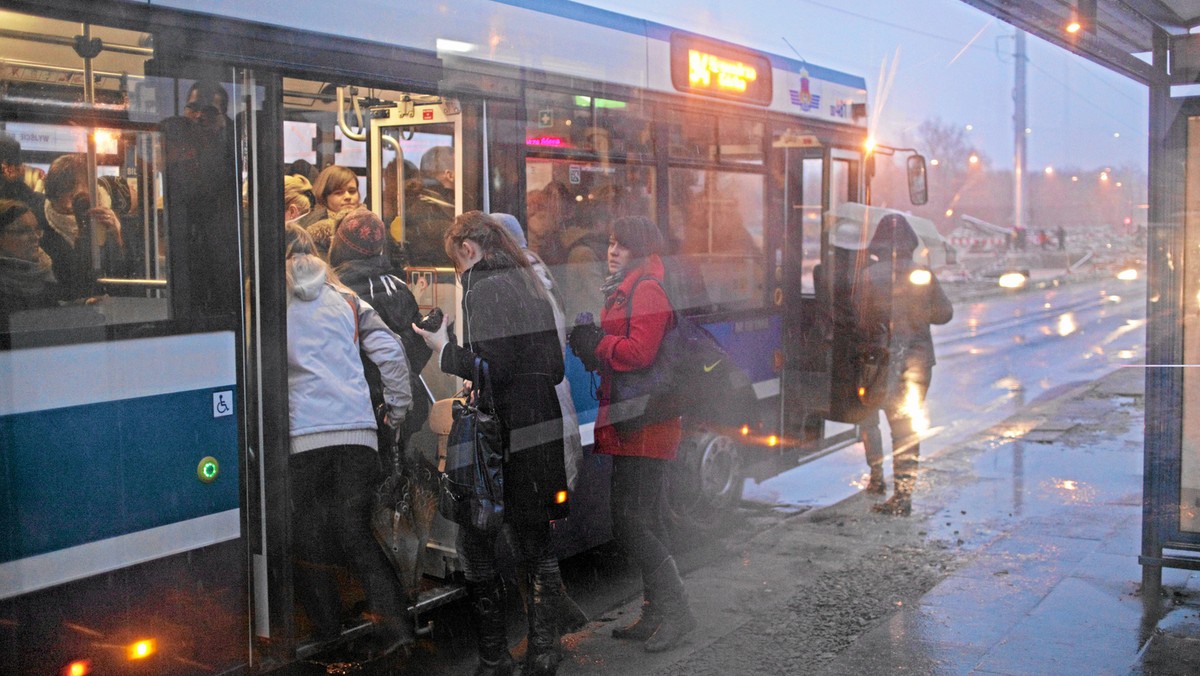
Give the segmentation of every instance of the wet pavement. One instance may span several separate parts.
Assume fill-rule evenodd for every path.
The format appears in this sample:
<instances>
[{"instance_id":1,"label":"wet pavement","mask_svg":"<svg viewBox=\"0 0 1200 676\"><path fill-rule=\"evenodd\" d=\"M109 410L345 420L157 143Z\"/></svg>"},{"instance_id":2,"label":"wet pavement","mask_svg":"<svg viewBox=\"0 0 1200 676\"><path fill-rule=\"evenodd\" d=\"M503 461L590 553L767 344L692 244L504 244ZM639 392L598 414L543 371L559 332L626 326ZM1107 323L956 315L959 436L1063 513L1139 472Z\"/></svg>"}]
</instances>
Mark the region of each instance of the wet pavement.
<instances>
[{"instance_id":1,"label":"wet pavement","mask_svg":"<svg viewBox=\"0 0 1200 676\"><path fill-rule=\"evenodd\" d=\"M1164 569L1162 602L1144 604L1140 594L1140 540L1142 474L1143 370L1124 367L1101 379L1049 393L985 433L925 459L911 518L871 515L867 496L859 492L832 505L789 516L728 546L726 554L684 576L700 624L688 646L653 656L608 634L637 615L639 597L596 617L586 629L563 640L569 652L559 674L791 673L1168 674L1200 673L1200 573ZM857 579L889 568L874 564L890 556L900 570L880 595L879 585L856 585ZM853 609L858 617L839 616L825 599ZM834 622L839 636L819 637Z\"/></svg>"}]
</instances>

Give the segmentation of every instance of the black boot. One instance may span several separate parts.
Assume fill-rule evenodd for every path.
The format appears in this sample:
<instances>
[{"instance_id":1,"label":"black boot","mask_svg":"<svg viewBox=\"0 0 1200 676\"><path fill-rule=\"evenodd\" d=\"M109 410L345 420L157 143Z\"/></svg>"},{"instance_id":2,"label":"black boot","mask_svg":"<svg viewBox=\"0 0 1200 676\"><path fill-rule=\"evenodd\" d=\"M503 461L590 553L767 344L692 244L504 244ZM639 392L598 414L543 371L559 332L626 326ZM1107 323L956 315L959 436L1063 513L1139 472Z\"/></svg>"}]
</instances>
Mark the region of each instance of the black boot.
<instances>
[{"instance_id":1,"label":"black boot","mask_svg":"<svg viewBox=\"0 0 1200 676\"><path fill-rule=\"evenodd\" d=\"M660 652L672 649L682 643L686 635L696 628L696 621L690 610L685 590L673 557L668 557L656 570L651 577L651 584L661 607L661 621L657 628L645 643L645 649L649 652Z\"/></svg>"},{"instance_id":2,"label":"black boot","mask_svg":"<svg viewBox=\"0 0 1200 676\"><path fill-rule=\"evenodd\" d=\"M662 620L661 606L655 598L654 588L646 580L640 617L627 627L614 629L611 635L616 639L623 640L646 641L657 629Z\"/></svg>"},{"instance_id":3,"label":"black boot","mask_svg":"<svg viewBox=\"0 0 1200 676\"><path fill-rule=\"evenodd\" d=\"M557 620L560 635L578 631L588 624L589 619L585 612L570 598L564 585L560 583L560 590L556 596L557 612L556 610Z\"/></svg>"},{"instance_id":4,"label":"black boot","mask_svg":"<svg viewBox=\"0 0 1200 676\"><path fill-rule=\"evenodd\" d=\"M561 603L558 598L564 588L556 565L553 572L536 568L529 578L529 601L527 605L528 625L529 629L526 654L522 676L551 676L555 674L562 657L559 647L559 629Z\"/></svg>"},{"instance_id":5,"label":"black boot","mask_svg":"<svg viewBox=\"0 0 1200 676\"><path fill-rule=\"evenodd\" d=\"M499 577L484 581L468 583L468 590L474 615L478 637L479 662L474 676L511 676L515 669L515 663L508 649L504 602L503 584Z\"/></svg>"}]
</instances>

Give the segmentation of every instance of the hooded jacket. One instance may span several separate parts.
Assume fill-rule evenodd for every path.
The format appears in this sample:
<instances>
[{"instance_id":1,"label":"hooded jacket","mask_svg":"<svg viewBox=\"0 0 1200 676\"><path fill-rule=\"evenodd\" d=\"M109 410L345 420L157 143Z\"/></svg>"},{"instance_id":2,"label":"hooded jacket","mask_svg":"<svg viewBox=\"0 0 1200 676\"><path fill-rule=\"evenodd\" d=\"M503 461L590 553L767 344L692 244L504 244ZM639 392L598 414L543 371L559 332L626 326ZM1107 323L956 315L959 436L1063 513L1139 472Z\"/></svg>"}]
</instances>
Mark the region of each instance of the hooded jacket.
<instances>
[{"instance_id":1,"label":"hooded jacket","mask_svg":"<svg viewBox=\"0 0 1200 676\"><path fill-rule=\"evenodd\" d=\"M327 282L325 265L310 256L297 256L312 261L289 261L293 282L287 310L288 345L289 415L292 454L335 445L363 445L377 450L376 423L360 357L360 349L379 367L385 400L392 420L404 420L412 401L408 363L400 340L385 325L371 306L347 291L343 292Z\"/></svg>"}]
</instances>

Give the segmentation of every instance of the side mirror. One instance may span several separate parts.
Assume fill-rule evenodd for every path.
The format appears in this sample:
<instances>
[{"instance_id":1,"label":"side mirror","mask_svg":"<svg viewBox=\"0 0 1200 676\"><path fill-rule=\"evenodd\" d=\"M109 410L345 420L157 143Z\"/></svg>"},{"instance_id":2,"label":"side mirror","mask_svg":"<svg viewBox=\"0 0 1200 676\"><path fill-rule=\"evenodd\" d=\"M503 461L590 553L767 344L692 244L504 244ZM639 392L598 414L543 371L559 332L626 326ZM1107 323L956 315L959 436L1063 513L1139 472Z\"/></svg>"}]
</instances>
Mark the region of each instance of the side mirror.
<instances>
[{"instance_id":1,"label":"side mirror","mask_svg":"<svg viewBox=\"0 0 1200 676\"><path fill-rule=\"evenodd\" d=\"M908 157L906 163L909 195L912 205L925 205L928 201L928 191L925 158L919 154L915 154Z\"/></svg>"}]
</instances>

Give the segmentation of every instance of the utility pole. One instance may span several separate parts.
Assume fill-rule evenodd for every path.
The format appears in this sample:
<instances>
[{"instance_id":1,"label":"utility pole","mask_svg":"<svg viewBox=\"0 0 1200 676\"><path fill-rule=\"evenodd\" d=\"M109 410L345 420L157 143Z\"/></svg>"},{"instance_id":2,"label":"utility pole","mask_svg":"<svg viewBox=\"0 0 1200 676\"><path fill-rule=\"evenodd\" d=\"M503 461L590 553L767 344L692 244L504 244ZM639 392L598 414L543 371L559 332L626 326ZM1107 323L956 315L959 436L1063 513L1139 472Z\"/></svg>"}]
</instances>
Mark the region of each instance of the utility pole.
<instances>
[{"instance_id":1,"label":"utility pole","mask_svg":"<svg viewBox=\"0 0 1200 676\"><path fill-rule=\"evenodd\" d=\"M1015 68L1013 93L1014 111L1014 226L1023 227L1025 219L1024 188L1026 168L1026 131L1027 125L1026 110L1026 36L1022 30L1016 28L1015 35L1014 62Z\"/></svg>"}]
</instances>

